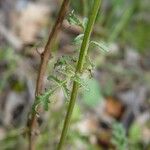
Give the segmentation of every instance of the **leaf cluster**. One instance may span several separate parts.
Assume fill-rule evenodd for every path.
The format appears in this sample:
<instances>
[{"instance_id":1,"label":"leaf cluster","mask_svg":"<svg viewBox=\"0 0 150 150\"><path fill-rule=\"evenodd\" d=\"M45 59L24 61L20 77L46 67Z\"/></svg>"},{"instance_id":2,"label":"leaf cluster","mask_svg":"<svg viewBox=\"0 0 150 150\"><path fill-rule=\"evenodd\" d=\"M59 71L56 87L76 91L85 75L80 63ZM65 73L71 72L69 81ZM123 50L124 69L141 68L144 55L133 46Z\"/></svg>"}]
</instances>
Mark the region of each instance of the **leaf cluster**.
<instances>
[{"instance_id":1,"label":"leaf cluster","mask_svg":"<svg viewBox=\"0 0 150 150\"><path fill-rule=\"evenodd\" d=\"M54 65L54 70L52 74L48 76L48 80L51 84L51 86L42 94L36 97L36 102L33 107L33 110L37 111L36 110L39 105L42 105L47 112L50 101L50 97L51 98L58 88L62 88L61 89L63 92L66 99L69 100L70 94L70 89L71 85L75 80L81 86L85 88L86 88L86 85L84 77L81 75L76 73L75 70L76 58L75 58L68 56L61 56Z\"/></svg>"},{"instance_id":2,"label":"leaf cluster","mask_svg":"<svg viewBox=\"0 0 150 150\"><path fill-rule=\"evenodd\" d=\"M49 74L48 79L51 83L51 85L44 93L37 97L36 103L34 104L33 109L34 110L36 111L37 107L41 104L44 108L46 110L48 110L49 102L50 104L50 99L55 92L58 88L61 88L63 92L66 99L68 100L70 96L70 89L71 85L74 81L78 83L81 87L83 87L88 90L86 83L86 78L90 76L91 78L92 74L91 71L95 66L91 60L87 55L86 58L84 66L84 73L80 74L75 72L76 68L77 58L72 56L61 56L54 65L54 71L50 76ZM74 40L74 41L76 44L80 44L82 42L84 34L85 29L87 25L87 18L84 18L82 22L74 13L72 10L68 17L68 22L72 25L76 25L82 28L83 29L83 33L79 34ZM108 46L103 42L90 41L90 44L92 44L98 47L101 51L106 52L108 52Z\"/></svg>"},{"instance_id":3,"label":"leaf cluster","mask_svg":"<svg viewBox=\"0 0 150 150\"><path fill-rule=\"evenodd\" d=\"M80 33L76 38L75 36L74 42L75 44L80 45L82 42L84 36L84 32L86 28L88 20L87 18L84 18L83 21L79 20L77 16L75 15L74 11L75 10L71 11L70 15L69 13L68 21L71 25L75 25L79 26L83 29L83 33ZM88 44L96 46L100 51L105 53L109 52L109 46L106 42L102 41L96 42L98 41L90 41L90 43Z\"/></svg>"},{"instance_id":4,"label":"leaf cluster","mask_svg":"<svg viewBox=\"0 0 150 150\"><path fill-rule=\"evenodd\" d=\"M114 123L112 127L113 131L112 132L112 142L111 140L112 144L114 144L115 145L117 150L126 150L127 148L127 144L128 146L127 141L126 135L124 127L123 128L122 124L118 123Z\"/></svg>"}]
</instances>

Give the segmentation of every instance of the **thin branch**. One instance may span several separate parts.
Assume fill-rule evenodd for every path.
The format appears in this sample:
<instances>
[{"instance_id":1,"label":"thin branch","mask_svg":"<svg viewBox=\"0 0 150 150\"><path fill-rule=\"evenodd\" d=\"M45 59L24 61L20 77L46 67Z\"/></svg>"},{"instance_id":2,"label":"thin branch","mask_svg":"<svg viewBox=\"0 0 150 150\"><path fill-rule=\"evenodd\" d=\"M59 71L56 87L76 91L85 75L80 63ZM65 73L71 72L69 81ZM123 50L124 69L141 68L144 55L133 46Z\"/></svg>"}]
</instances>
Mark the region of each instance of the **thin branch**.
<instances>
[{"instance_id":1,"label":"thin branch","mask_svg":"<svg viewBox=\"0 0 150 150\"><path fill-rule=\"evenodd\" d=\"M51 53L50 48L51 50L52 43L53 43L58 32L61 26L67 11L67 9L69 5L70 0L63 0L58 16L50 34L46 45L44 51L41 55L41 61L39 69L37 81L36 86L35 99L34 104L36 101L36 97L42 94L43 86L44 77L45 75L48 64L49 58L50 60ZM32 111L31 118L31 120L29 119L29 150L35 150L35 149L36 131L38 127L36 112L34 111Z\"/></svg>"}]
</instances>

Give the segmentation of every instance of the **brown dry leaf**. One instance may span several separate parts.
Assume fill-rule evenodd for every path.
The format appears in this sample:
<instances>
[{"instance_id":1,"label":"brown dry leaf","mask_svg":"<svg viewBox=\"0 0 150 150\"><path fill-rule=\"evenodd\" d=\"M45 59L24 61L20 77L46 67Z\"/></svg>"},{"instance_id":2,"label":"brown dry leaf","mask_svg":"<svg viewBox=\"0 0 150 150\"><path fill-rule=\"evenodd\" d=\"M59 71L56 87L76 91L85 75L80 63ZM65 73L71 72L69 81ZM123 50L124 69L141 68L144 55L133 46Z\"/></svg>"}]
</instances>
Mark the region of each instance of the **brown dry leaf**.
<instances>
[{"instance_id":1,"label":"brown dry leaf","mask_svg":"<svg viewBox=\"0 0 150 150\"><path fill-rule=\"evenodd\" d=\"M105 109L106 113L107 113L111 116L117 118L117 119L121 117L123 111L123 107L122 103L115 99L111 97L108 97L106 103Z\"/></svg>"}]
</instances>

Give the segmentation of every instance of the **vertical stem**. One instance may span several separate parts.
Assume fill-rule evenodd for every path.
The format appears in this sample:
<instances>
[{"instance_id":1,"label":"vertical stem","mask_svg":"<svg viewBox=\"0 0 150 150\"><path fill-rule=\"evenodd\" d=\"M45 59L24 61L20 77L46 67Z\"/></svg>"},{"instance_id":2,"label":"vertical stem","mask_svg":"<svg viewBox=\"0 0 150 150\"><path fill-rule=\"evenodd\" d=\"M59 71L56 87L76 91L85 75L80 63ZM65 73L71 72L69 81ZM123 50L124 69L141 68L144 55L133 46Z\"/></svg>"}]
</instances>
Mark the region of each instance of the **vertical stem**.
<instances>
[{"instance_id":1,"label":"vertical stem","mask_svg":"<svg viewBox=\"0 0 150 150\"><path fill-rule=\"evenodd\" d=\"M76 74L81 73L82 73L83 69L83 66L85 61L85 57L86 57L89 45L91 33L93 29L93 28L96 18L100 5L101 0L94 0L93 7L91 11L91 12L86 29L84 35L83 41L81 47L78 61L76 69ZM66 137L70 122L71 118L71 117L75 103L79 87L79 85L78 83L74 81L73 83L73 87L72 90L69 104L63 128L61 135L61 137L58 145L57 150L61 150Z\"/></svg>"},{"instance_id":2,"label":"vertical stem","mask_svg":"<svg viewBox=\"0 0 150 150\"><path fill-rule=\"evenodd\" d=\"M81 0L82 10L82 15L85 16L86 16L87 12L88 8L87 10L87 5L86 0Z\"/></svg>"},{"instance_id":3,"label":"vertical stem","mask_svg":"<svg viewBox=\"0 0 150 150\"><path fill-rule=\"evenodd\" d=\"M54 25L49 36L48 40L44 49L44 51L41 55L41 61L38 74L37 82L36 84L35 99L34 104L36 101L36 96L38 96L42 93L43 87L44 78L48 64L49 58L50 60L51 51L50 51L52 44L55 40L56 35L57 35L59 30L61 27L65 16L69 5L70 0L63 0L58 16ZM36 133L37 127L38 129L37 117L35 111L32 111L31 117L31 121L30 119L28 119L29 125L29 150L35 150Z\"/></svg>"}]
</instances>

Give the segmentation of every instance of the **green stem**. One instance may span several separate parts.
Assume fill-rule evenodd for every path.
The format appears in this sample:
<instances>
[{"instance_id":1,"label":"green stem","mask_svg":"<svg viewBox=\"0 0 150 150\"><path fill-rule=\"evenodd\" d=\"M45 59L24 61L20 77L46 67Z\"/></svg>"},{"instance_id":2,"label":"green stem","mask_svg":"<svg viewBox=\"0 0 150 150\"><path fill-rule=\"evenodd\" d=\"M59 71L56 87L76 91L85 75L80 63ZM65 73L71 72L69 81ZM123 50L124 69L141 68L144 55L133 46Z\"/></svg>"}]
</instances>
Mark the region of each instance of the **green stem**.
<instances>
[{"instance_id":1,"label":"green stem","mask_svg":"<svg viewBox=\"0 0 150 150\"><path fill-rule=\"evenodd\" d=\"M83 69L83 66L85 61L85 57L86 57L89 45L91 33L93 29L93 28L96 18L100 5L101 0L94 0L93 7L91 11L91 12L86 29L84 35L83 41L81 47L78 61L76 69L76 74L81 73L82 73ZM75 103L76 99L78 93L79 85L78 83L74 81L73 84L73 86L72 90L69 104L63 128L61 135L61 137L58 145L57 150L61 150L66 137L70 122L71 118L71 117Z\"/></svg>"}]
</instances>

